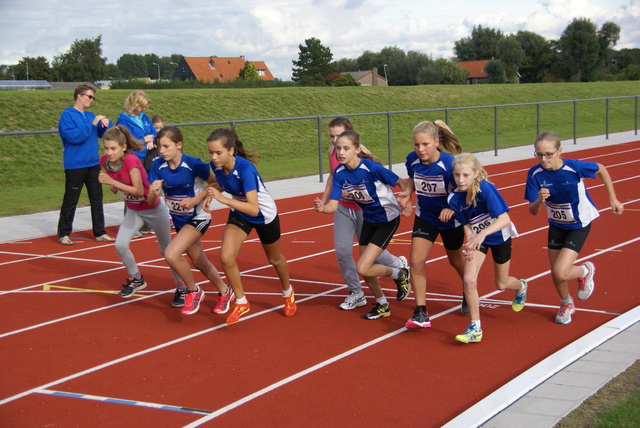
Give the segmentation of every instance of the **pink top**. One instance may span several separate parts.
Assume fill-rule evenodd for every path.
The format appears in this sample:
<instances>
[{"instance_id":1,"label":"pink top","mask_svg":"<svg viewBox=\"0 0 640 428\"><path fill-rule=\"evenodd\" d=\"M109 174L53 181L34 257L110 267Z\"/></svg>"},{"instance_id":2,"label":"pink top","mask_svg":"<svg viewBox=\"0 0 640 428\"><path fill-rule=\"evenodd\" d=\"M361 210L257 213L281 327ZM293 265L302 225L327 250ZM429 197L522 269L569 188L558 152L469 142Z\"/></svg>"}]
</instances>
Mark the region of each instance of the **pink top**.
<instances>
[{"instance_id":1,"label":"pink top","mask_svg":"<svg viewBox=\"0 0 640 428\"><path fill-rule=\"evenodd\" d=\"M332 146L330 149L331 153L329 155L329 160L332 173L340 163L337 158L335 147ZM354 201L350 200L346 200L342 197L339 201L339 204L347 208L359 210L360 208Z\"/></svg>"},{"instance_id":2,"label":"pink top","mask_svg":"<svg viewBox=\"0 0 640 428\"><path fill-rule=\"evenodd\" d=\"M132 185L130 171L135 168L139 170L141 175L144 191L144 196L140 197L131 195L130 194L119 190L125 201L127 208L132 210L139 211L154 208L160 203L160 198L157 198L155 206L150 206L146 201L148 194L150 185L147 177L147 173L140 162L139 158L133 154L129 153L124 156L119 169L115 171L110 170L107 166L107 158L104 154L100 159L100 164L109 176L118 181L130 186Z\"/></svg>"}]
</instances>

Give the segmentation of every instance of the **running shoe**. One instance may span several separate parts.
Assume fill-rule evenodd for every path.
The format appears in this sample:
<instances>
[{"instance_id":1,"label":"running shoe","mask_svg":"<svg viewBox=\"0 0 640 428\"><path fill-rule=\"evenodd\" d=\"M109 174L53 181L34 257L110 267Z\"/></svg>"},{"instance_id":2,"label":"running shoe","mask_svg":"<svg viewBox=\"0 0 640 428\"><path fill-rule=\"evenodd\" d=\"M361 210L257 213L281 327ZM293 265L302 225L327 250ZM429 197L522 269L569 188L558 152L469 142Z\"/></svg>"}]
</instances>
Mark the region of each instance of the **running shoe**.
<instances>
[{"instance_id":1,"label":"running shoe","mask_svg":"<svg viewBox=\"0 0 640 428\"><path fill-rule=\"evenodd\" d=\"M248 301L246 304L241 304L236 302L234 306L232 311L226 320L226 324L233 324L237 323L242 315L250 311L250 306Z\"/></svg>"},{"instance_id":2,"label":"running shoe","mask_svg":"<svg viewBox=\"0 0 640 428\"><path fill-rule=\"evenodd\" d=\"M400 301L404 300L408 295L410 291L410 274L408 269L404 268L400 268L400 275L396 278L394 280L398 290L397 295L397 300Z\"/></svg>"},{"instance_id":3,"label":"running shoe","mask_svg":"<svg viewBox=\"0 0 640 428\"><path fill-rule=\"evenodd\" d=\"M366 299L362 290L357 293L351 292L346 298L344 302L340 305L340 309L345 310L352 310L356 308L361 307L366 305Z\"/></svg>"},{"instance_id":4,"label":"running shoe","mask_svg":"<svg viewBox=\"0 0 640 428\"><path fill-rule=\"evenodd\" d=\"M461 311L464 315L468 315L470 313L469 310L464 293L463 294L461 305Z\"/></svg>"},{"instance_id":5,"label":"running shoe","mask_svg":"<svg viewBox=\"0 0 640 428\"><path fill-rule=\"evenodd\" d=\"M573 313L575 313L576 309L573 300L566 304L561 304L559 311L555 318L555 322L559 324L568 324L572 321L571 317Z\"/></svg>"},{"instance_id":6,"label":"running shoe","mask_svg":"<svg viewBox=\"0 0 640 428\"><path fill-rule=\"evenodd\" d=\"M427 328L431 327L430 319L427 312L423 311L420 307L415 307L413 317L407 320L405 327L408 329L412 329Z\"/></svg>"},{"instance_id":7,"label":"running shoe","mask_svg":"<svg viewBox=\"0 0 640 428\"><path fill-rule=\"evenodd\" d=\"M467 330L463 334L457 335L455 339L461 342L466 343L474 343L482 341L483 334L482 330L478 330L475 324L471 325L467 326Z\"/></svg>"},{"instance_id":8,"label":"running shoe","mask_svg":"<svg viewBox=\"0 0 640 428\"><path fill-rule=\"evenodd\" d=\"M522 279L520 281L524 288L524 291L520 291L516 292L516 294L512 303L512 310L516 312L521 311L524 307L526 303L527 297L527 284L526 280Z\"/></svg>"},{"instance_id":9,"label":"running shoe","mask_svg":"<svg viewBox=\"0 0 640 428\"><path fill-rule=\"evenodd\" d=\"M587 262L583 265L587 270L587 274L582 277L577 279L578 285L577 292L577 296L579 300L585 300L589 298L593 291L595 286L594 281L595 270L595 266L592 262Z\"/></svg>"},{"instance_id":10,"label":"running shoe","mask_svg":"<svg viewBox=\"0 0 640 428\"><path fill-rule=\"evenodd\" d=\"M376 301L374 308L365 314L364 318L366 319L373 320L378 319L382 317L386 317L390 316L390 308L389 303L381 304Z\"/></svg>"},{"instance_id":11,"label":"running shoe","mask_svg":"<svg viewBox=\"0 0 640 428\"><path fill-rule=\"evenodd\" d=\"M195 290L191 291L187 290L185 297L185 302L181 312L184 315L190 315L196 313L199 309L201 302L205 299L205 294L203 290L199 287Z\"/></svg>"},{"instance_id":12,"label":"running shoe","mask_svg":"<svg viewBox=\"0 0 640 428\"><path fill-rule=\"evenodd\" d=\"M295 313L297 309L297 306L295 302L295 299L293 287L290 285L291 290L291 294L288 296L283 296L284 302L284 316L287 317L292 317Z\"/></svg>"},{"instance_id":13,"label":"running shoe","mask_svg":"<svg viewBox=\"0 0 640 428\"><path fill-rule=\"evenodd\" d=\"M124 289L119 292L119 296L126 298L130 297L135 294L139 290L144 289L147 285L142 276L140 279L132 278L134 277L129 277L126 284L122 286Z\"/></svg>"},{"instance_id":14,"label":"running shoe","mask_svg":"<svg viewBox=\"0 0 640 428\"><path fill-rule=\"evenodd\" d=\"M409 267L408 261L406 257L404 256L400 256L397 258L401 261L402 265L401 267L404 268L408 269Z\"/></svg>"},{"instance_id":15,"label":"running shoe","mask_svg":"<svg viewBox=\"0 0 640 428\"><path fill-rule=\"evenodd\" d=\"M112 237L107 234L103 234L103 235L97 237L94 239L98 242L115 242L116 239Z\"/></svg>"},{"instance_id":16,"label":"running shoe","mask_svg":"<svg viewBox=\"0 0 640 428\"><path fill-rule=\"evenodd\" d=\"M176 289L173 300L170 302L170 306L176 308L180 308L184 307L185 303L185 301L186 289Z\"/></svg>"},{"instance_id":17,"label":"running shoe","mask_svg":"<svg viewBox=\"0 0 640 428\"><path fill-rule=\"evenodd\" d=\"M235 295L231 287L227 285L227 292L223 294L218 293L219 297L215 306L212 310L213 313L218 314L224 314L228 312L231 302L235 299Z\"/></svg>"}]
</instances>

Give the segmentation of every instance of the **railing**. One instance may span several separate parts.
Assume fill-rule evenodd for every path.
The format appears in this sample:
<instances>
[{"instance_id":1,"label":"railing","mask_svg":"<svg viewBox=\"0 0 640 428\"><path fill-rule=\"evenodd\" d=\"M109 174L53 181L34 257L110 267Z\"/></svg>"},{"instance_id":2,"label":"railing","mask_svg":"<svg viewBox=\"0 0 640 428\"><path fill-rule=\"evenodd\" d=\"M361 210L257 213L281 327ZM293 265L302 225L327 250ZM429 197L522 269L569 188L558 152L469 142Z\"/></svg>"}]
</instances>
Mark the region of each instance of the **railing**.
<instances>
[{"instance_id":1,"label":"railing","mask_svg":"<svg viewBox=\"0 0 640 428\"><path fill-rule=\"evenodd\" d=\"M553 101L483 106L451 107L443 108L366 113L358 113L335 115L326 115L280 118L233 120L175 124L174 125L183 127L195 126L228 125L235 128L237 124L268 122L312 120L317 121L319 182L323 182L323 162L324 156L322 144L323 119L331 119L339 116L346 117L378 116L385 115L387 119L387 151L389 168L392 168L392 117L396 115L420 113L444 112L445 122L449 124L450 112L464 110L487 109L493 109L494 129L494 155L498 157L499 139L499 111L504 108L511 107L536 106L536 132L540 134L541 106L552 104L573 103L573 140L576 145L578 130L578 102L605 100L605 138L609 138L609 100L634 98L634 127L635 135L638 135L638 99L640 95L624 96L558 101ZM9 136L48 134L58 134L57 129L47 131L30 131L0 132L0 137Z\"/></svg>"}]
</instances>

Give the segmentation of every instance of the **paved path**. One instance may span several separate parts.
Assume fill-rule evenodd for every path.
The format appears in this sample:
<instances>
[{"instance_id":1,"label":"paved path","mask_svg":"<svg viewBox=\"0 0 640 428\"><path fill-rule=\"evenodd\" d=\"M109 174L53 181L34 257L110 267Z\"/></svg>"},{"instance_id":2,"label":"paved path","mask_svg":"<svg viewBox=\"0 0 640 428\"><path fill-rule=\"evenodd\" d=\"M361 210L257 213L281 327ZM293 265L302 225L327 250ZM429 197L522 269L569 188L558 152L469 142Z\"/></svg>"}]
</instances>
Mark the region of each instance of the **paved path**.
<instances>
[{"instance_id":1,"label":"paved path","mask_svg":"<svg viewBox=\"0 0 640 428\"><path fill-rule=\"evenodd\" d=\"M613 378L625 370L640 357L640 341L636 340L640 332L640 306L604 325L552 355L499 389L445 425L447 428L528 426L533 427L551 427ZM0 243L55 235L57 228L58 210L33 214L0 218ZM316 175L307 177L267 182L267 187L275 199L308 195L310 208L315 195L323 192L324 186ZM575 145L572 140L563 141L563 153L611 144L617 144L640 139L633 131L608 135L608 139L602 136L579 139ZM493 151L476 154L483 165L488 165L530 158L534 164L532 145L503 149L495 156ZM104 208L106 226L116 226L122 221L123 203L107 203ZM89 207L82 207L77 210L74 225L75 230L91 230ZM392 169L399 175L407 177L403 164L395 164Z\"/></svg>"}]
</instances>

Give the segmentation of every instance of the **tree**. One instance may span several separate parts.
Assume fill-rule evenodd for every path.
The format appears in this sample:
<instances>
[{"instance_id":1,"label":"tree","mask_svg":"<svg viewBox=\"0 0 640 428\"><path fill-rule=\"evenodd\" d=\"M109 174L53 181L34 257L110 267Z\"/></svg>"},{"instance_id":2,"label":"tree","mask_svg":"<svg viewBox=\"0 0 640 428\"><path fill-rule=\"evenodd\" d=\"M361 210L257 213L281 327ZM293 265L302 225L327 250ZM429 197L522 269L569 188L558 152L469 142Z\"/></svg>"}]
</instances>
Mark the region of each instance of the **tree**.
<instances>
[{"instance_id":1,"label":"tree","mask_svg":"<svg viewBox=\"0 0 640 428\"><path fill-rule=\"evenodd\" d=\"M344 86L360 86L360 83L357 82L351 74L342 74L344 75L339 75L332 80L332 86L337 86L335 87Z\"/></svg>"},{"instance_id":2,"label":"tree","mask_svg":"<svg viewBox=\"0 0 640 428\"><path fill-rule=\"evenodd\" d=\"M19 63L13 67L12 71L16 80L40 80L53 81L57 80L55 71L51 68L47 59L43 57L39 57L35 58L31 57L23 57Z\"/></svg>"},{"instance_id":3,"label":"tree","mask_svg":"<svg viewBox=\"0 0 640 428\"><path fill-rule=\"evenodd\" d=\"M500 40L505 37L500 30L480 26L474 26L470 37L460 39L454 43L454 52L458 61L464 61L487 60L499 57L497 47Z\"/></svg>"},{"instance_id":4,"label":"tree","mask_svg":"<svg viewBox=\"0 0 640 428\"><path fill-rule=\"evenodd\" d=\"M575 18L564 30L559 40L559 45L565 67L565 77L579 81L590 81L594 79L595 75L595 71L599 63L599 57L600 45L597 34L595 25L589 20L585 18Z\"/></svg>"},{"instance_id":5,"label":"tree","mask_svg":"<svg viewBox=\"0 0 640 428\"><path fill-rule=\"evenodd\" d=\"M608 66L611 62L613 54L613 49L620 37L620 27L616 24L612 22L605 22L597 33L597 35L600 47L600 61L603 66Z\"/></svg>"},{"instance_id":6,"label":"tree","mask_svg":"<svg viewBox=\"0 0 640 428\"><path fill-rule=\"evenodd\" d=\"M492 60L487 63L485 68L488 75L488 83L495 84L503 84L506 78L504 65L500 61Z\"/></svg>"},{"instance_id":7,"label":"tree","mask_svg":"<svg viewBox=\"0 0 640 428\"><path fill-rule=\"evenodd\" d=\"M499 57L504 67L507 81L513 83L517 83L517 76L519 68L524 58L524 51L520 43L514 35L510 35L498 41L498 49Z\"/></svg>"},{"instance_id":8,"label":"tree","mask_svg":"<svg viewBox=\"0 0 640 428\"><path fill-rule=\"evenodd\" d=\"M520 66L520 71L521 76L520 81L523 83L534 83L541 82L545 75L549 74L551 63L552 54L551 43L541 36L535 33L528 31L519 31L515 36L524 51L524 56Z\"/></svg>"},{"instance_id":9,"label":"tree","mask_svg":"<svg viewBox=\"0 0 640 428\"><path fill-rule=\"evenodd\" d=\"M438 58L434 64L435 68L439 70L442 75L442 84L450 85L457 84L467 84L467 78L470 72L466 69L461 68L457 62L449 61L443 58Z\"/></svg>"},{"instance_id":10,"label":"tree","mask_svg":"<svg viewBox=\"0 0 640 428\"><path fill-rule=\"evenodd\" d=\"M356 71L360 70L358 66L357 60L353 59L343 58L344 59L337 60L334 64L334 68L336 73Z\"/></svg>"},{"instance_id":11,"label":"tree","mask_svg":"<svg viewBox=\"0 0 640 428\"><path fill-rule=\"evenodd\" d=\"M148 73L147 64L144 56L136 54L123 54L117 61L117 65L120 71L120 74L123 79L136 79L146 77L148 77Z\"/></svg>"},{"instance_id":12,"label":"tree","mask_svg":"<svg viewBox=\"0 0 640 428\"><path fill-rule=\"evenodd\" d=\"M103 79L107 77L106 58L102 58L101 35L93 39L89 39L75 40L68 51L64 54L54 57L53 67L64 81L94 81Z\"/></svg>"},{"instance_id":13,"label":"tree","mask_svg":"<svg viewBox=\"0 0 640 428\"><path fill-rule=\"evenodd\" d=\"M257 81L261 80L256 68L255 65L249 62L245 62L245 67L241 70L240 71L239 79L246 81Z\"/></svg>"},{"instance_id":14,"label":"tree","mask_svg":"<svg viewBox=\"0 0 640 428\"><path fill-rule=\"evenodd\" d=\"M322 45L320 40L316 38L305 39L305 45L299 45L299 59L296 61L292 61L294 66L292 74L292 80L307 86L323 86L327 84L326 79L334 71L332 62L333 56L329 48Z\"/></svg>"}]
</instances>

